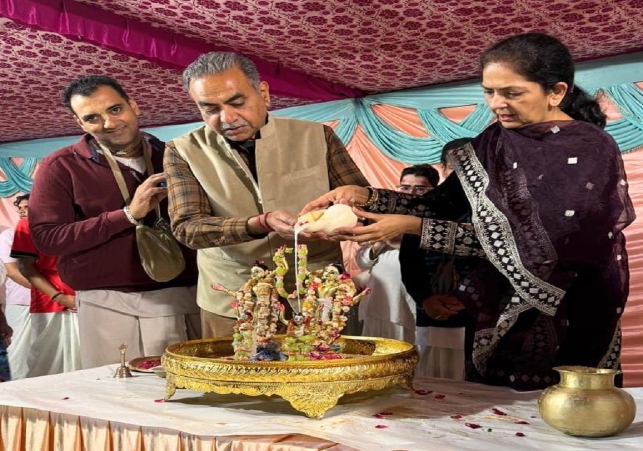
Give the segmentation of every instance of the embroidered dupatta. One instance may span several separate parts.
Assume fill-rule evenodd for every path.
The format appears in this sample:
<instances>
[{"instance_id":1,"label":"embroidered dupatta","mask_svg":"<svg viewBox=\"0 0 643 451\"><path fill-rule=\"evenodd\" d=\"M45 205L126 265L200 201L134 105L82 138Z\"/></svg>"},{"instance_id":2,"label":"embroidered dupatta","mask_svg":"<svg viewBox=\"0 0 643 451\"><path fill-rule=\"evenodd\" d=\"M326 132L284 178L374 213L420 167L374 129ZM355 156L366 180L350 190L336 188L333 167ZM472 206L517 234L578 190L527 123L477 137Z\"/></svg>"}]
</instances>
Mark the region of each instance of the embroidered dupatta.
<instances>
[{"instance_id":1,"label":"embroidered dupatta","mask_svg":"<svg viewBox=\"0 0 643 451\"><path fill-rule=\"evenodd\" d=\"M629 276L623 229L634 220L634 211L627 192L627 183L620 153L612 138L594 125L576 121L539 124L511 130L494 123L469 144L452 152L449 157L458 181L449 180L428 195L425 200L384 192L374 209L424 216L422 242L427 249L462 254L463 244L457 240L467 229L464 224L455 224L452 216L461 217L463 192L477 241L470 247L484 255L477 268L461 281L455 295L475 314L475 335L467 356L467 379L493 384L508 385L518 389L538 389L556 382L555 365L572 364L613 368L620 366L620 318L628 294Z\"/></svg>"}]
</instances>

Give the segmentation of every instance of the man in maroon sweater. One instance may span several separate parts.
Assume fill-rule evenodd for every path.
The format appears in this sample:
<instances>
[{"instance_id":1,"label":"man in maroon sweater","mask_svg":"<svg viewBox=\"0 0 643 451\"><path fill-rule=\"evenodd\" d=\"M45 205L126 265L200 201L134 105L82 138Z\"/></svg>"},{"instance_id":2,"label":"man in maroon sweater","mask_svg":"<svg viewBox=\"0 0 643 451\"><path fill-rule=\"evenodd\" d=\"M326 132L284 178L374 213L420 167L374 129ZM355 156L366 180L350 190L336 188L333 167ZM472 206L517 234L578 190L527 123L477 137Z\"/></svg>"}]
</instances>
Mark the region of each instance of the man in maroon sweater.
<instances>
[{"instance_id":1,"label":"man in maroon sweater","mask_svg":"<svg viewBox=\"0 0 643 451\"><path fill-rule=\"evenodd\" d=\"M130 357L162 354L167 345L199 336L199 311L195 299L197 272L194 252L183 247L186 266L184 272L170 282L160 283L149 278L141 264L136 243L135 226L141 221L151 226L156 219L155 206L160 204L162 214L167 217L166 188L162 186L165 179L162 163L164 144L153 136L140 132L138 122L139 108L114 79L102 76L85 76L73 81L63 92L63 101L74 115L76 121L86 133L77 143L52 153L43 160L36 175L31 195L29 222L35 244L43 253L59 257L58 270L63 281L75 290L79 319L82 365L86 368L117 362L119 358L118 346L123 343L128 345ZM108 150L117 161L129 191L131 202L127 207L104 154ZM155 174L146 173L144 150L150 153Z\"/></svg>"}]
</instances>

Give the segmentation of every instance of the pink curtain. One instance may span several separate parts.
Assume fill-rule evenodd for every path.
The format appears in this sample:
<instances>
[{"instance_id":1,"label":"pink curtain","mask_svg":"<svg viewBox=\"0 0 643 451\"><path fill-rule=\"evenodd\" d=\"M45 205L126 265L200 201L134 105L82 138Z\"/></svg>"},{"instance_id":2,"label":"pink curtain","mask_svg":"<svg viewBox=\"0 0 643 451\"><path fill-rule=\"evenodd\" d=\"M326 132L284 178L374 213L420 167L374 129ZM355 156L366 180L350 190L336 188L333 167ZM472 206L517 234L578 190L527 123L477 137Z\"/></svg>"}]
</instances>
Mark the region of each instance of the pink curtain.
<instances>
[{"instance_id":1,"label":"pink curtain","mask_svg":"<svg viewBox=\"0 0 643 451\"><path fill-rule=\"evenodd\" d=\"M18 221L19 217L15 207L13 204L15 197L25 193L17 193L8 198L0 198L0 229L3 229L7 227L13 227ZM22 158L11 158L12 161L18 168L24 159ZM6 176L2 170L0 170L0 181L6 180ZM37 165L31 177L33 177L37 171Z\"/></svg>"},{"instance_id":2,"label":"pink curtain","mask_svg":"<svg viewBox=\"0 0 643 451\"><path fill-rule=\"evenodd\" d=\"M14 195L13 197L0 199L0 230L9 227L14 227L18 221L19 217L15 207L13 204L15 197Z\"/></svg>"},{"instance_id":3,"label":"pink curtain","mask_svg":"<svg viewBox=\"0 0 643 451\"><path fill-rule=\"evenodd\" d=\"M635 207L637 218L634 223L625 229L630 269L630 293L622 320L623 338L622 358L625 381L626 386L643 386L643 150L623 155L625 163L629 186L629 192Z\"/></svg>"},{"instance_id":4,"label":"pink curtain","mask_svg":"<svg viewBox=\"0 0 643 451\"><path fill-rule=\"evenodd\" d=\"M125 18L115 13L84 3L62 0L0 0L0 15L24 25L46 31L54 32L74 40L88 42L132 56L152 61L163 67L182 70L201 54L216 50L232 50L215 46L152 26L148 24ZM263 78L268 83L274 96L326 101L358 97L362 95L361 91L311 76L259 58L252 58Z\"/></svg>"},{"instance_id":5,"label":"pink curtain","mask_svg":"<svg viewBox=\"0 0 643 451\"><path fill-rule=\"evenodd\" d=\"M252 435L220 436L203 436L182 432L178 430L147 425L142 426L76 415L36 409L5 406L0 406L0 451L60 451L82 451L86 450L107 451L185 450L202 451L358 451L354 448L325 439L303 434Z\"/></svg>"},{"instance_id":6,"label":"pink curtain","mask_svg":"<svg viewBox=\"0 0 643 451\"><path fill-rule=\"evenodd\" d=\"M397 183L402 169L408 165L389 158L379 151L367 137L362 128L359 125L355 133L347 147L350 155L362 172L372 186L387 188L392 189ZM354 276L359 275L362 271L355 263L355 254L360 246L355 243L349 242L343 242L342 247L345 267L348 272Z\"/></svg>"},{"instance_id":7,"label":"pink curtain","mask_svg":"<svg viewBox=\"0 0 643 451\"><path fill-rule=\"evenodd\" d=\"M456 123L459 123L475 110L476 105L470 105L466 106L452 107L447 108L443 108L439 110L446 118Z\"/></svg>"},{"instance_id":8,"label":"pink curtain","mask_svg":"<svg viewBox=\"0 0 643 451\"><path fill-rule=\"evenodd\" d=\"M414 137L428 137L430 136L428 132L425 128L421 120L418 116L416 110L408 108L394 106L380 105L374 105L372 108L373 112L385 122L395 129L406 133Z\"/></svg>"}]
</instances>

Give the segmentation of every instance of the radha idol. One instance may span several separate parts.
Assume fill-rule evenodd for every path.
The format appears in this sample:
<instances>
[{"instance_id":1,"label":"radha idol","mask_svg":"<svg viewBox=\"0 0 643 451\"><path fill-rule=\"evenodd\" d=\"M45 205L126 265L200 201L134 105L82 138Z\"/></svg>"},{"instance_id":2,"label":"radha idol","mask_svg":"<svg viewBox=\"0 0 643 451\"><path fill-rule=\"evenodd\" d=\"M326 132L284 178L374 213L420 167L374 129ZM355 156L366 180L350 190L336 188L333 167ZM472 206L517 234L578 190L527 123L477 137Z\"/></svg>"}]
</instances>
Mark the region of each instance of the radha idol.
<instances>
[{"instance_id":1,"label":"radha idol","mask_svg":"<svg viewBox=\"0 0 643 451\"><path fill-rule=\"evenodd\" d=\"M251 272L251 278L237 290L231 290L218 284L213 285L214 289L227 292L236 299L231 303L237 313L233 336L234 360L319 360L341 358L334 344L346 324L348 312L367 294L366 290L358 294L350 275L344 271L340 264L331 264L320 270L309 271L307 267L307 246L296 244L296 289L289 294L284 287L284 278L289 268L284 254L293 252L293 248L284 246L277 250L273 258L275 269L271 271L261 262L255 262ZM291 319L285 318L284 298L288 301L294 312ZM275 336L281 324L286 326L286 334L278 340Z\"/></svg>"}]
</instances>

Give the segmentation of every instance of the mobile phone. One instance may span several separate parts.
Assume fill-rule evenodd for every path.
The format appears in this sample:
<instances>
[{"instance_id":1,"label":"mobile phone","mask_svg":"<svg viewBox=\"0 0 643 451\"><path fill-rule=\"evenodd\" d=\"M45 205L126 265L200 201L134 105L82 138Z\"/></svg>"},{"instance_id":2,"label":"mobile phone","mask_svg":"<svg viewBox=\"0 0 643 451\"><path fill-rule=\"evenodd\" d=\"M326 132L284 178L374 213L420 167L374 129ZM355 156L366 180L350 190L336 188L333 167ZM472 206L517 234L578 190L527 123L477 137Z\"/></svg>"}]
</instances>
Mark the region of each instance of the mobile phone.
<instances>
[{"instance_id":1,"label":"mobile phone","mask_svg":"<svg viewBox=\"0 0 643 451\"><path fill-rule=\"evenodd\" d=\"M161 187L167 187L167 183L164 181L162 182L161 182L156 186Z\"/></svg>"}]
</instances>

